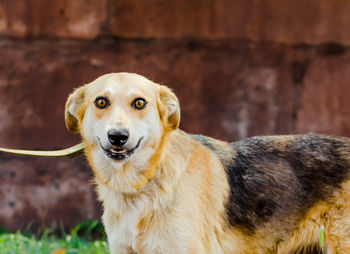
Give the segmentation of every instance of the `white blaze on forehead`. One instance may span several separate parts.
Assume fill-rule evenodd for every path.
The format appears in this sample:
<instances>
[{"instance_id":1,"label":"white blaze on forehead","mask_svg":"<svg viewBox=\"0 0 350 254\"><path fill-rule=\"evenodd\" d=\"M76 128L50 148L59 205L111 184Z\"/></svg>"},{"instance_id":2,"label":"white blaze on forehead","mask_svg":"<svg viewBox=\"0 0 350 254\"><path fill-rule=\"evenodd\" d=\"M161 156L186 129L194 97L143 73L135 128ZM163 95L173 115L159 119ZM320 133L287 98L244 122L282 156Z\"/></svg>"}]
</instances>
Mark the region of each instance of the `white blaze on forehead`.
<instances>
[{"instance_id":1,"label":"white blaze on forehead","mask_svg":"<svg viewBox=\"0 0 350 254\"><path fill-rule=\"evenodd\" d=\"M116 93L116 88L113 86L109 86L105 88L103 93L108 95L110 96L114 96Z\"/></svg>"}]
</instances>

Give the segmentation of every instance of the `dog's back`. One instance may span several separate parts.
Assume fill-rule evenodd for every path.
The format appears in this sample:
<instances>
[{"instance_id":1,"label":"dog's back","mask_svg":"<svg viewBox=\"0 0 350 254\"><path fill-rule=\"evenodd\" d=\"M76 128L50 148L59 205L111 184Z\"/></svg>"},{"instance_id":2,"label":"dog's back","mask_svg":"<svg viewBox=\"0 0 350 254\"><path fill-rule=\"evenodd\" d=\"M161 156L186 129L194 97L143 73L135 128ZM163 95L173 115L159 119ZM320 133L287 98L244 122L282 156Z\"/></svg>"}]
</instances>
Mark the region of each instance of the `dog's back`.
<instances>
[{"instance_id":1,"label":"dog's back","mask_svg":"<svg viewBox=\"0 0 350 254\"><path fill-rule=\"evenodd\" d=\"M341 137L332 137L324 135L310 134L302 135L253 137L229 144L224 150L223 143L203 136L193 135L197 140L218 154L226 171L230 189L229 199L226 206L226 214L228 222L232 227L239 228L247 237L246 245L251 246L252 253L258 248L271 250L275 252L285 253L294 247L300 250L310 245L318 246L320 226L326 227L326 237L328 246L337 245L332 239L336 236L338 241L342 238L343 246L329 248L345 248L350 253L350 246L344 247L348 241L345 236L350 228L349 215L344 212L350 205L347 195L350 190L349 178L350 160L350 139Z\"/></svg>"}]
</instances>

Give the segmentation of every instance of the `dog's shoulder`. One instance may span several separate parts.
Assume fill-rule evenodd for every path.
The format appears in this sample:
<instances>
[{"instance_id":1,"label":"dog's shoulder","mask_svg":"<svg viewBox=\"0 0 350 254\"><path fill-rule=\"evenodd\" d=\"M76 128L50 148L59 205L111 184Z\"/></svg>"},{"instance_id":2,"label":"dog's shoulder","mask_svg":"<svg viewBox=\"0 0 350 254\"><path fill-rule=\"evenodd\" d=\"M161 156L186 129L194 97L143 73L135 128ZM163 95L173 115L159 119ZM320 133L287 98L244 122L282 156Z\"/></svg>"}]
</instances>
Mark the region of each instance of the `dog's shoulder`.
<instances>
[{"instance_id":1,"label":"dog's shoulder","mask_svg":"<svg viewBox=\"0 0 350 254\"><path fill-rule=\"evenodd\" d=\"M349 177L350 159L350 139L346 138L315 134L301 135L262 136L248 138L232 143L227 143L199 135L194 135L193 137L218 155L226 171L230 192L226 210L228 220L231 225L241 227L250 233L262 223L269 221L272 216L288 219L288 215L297 213L302 215L319 200L325 200Z\"/></svg>"}]
</instances>

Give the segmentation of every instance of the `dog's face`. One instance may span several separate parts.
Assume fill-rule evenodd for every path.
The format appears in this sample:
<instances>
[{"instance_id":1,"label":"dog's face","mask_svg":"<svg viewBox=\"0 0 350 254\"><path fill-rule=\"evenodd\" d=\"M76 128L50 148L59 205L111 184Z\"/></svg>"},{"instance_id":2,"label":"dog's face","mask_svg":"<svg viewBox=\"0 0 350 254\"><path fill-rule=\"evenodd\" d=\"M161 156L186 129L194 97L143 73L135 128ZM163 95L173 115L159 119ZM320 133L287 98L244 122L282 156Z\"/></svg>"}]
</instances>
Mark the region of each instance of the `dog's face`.
<instances>
[{"instance_id":1,"label":"dog's face","mask_svg":"<svg viewBox=\"0 0 350 254\"><path fill-rule=\"evenodd\" d=\"M115 168L120 168L120 166L126 163L132 163L141 167L150 157L157 147L164 133L177 128L179 123L180 113L178 101L176 97L167 87L159 85L137 74L125 73L116 73L102 76L98 78L94 81L74 91L69 97L66 104L66 111L65 115L67 128L73 132L80 132L86 145L90 150L94 165L97 170L100 168L95 165L106 165L101 167L105 168L111 165Z\"/></svg>"}]
</instances>

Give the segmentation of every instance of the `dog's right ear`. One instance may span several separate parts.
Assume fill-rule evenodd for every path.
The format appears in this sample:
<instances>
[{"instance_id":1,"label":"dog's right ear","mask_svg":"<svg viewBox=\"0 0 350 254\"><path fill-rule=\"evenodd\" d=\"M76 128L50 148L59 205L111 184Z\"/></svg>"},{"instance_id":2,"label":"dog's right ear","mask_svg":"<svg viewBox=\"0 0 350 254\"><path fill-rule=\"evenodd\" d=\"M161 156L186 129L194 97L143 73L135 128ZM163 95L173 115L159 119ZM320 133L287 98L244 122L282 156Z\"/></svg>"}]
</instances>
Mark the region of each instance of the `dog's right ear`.
<instances>
[{"instance_id":1,"label":"dog's right ear","mask_svg":"<svg viewBox=\"0 0 350 254\"><path fill-rule=\"evenodd\" d=\"M74 91L68 98L66 103L65 110L65 120L66 126L68 130L75 133L79 132L79 124L82 120L85 112L83 104L84 104L84 102L86 86L82 86Z\"/></svg>"},{"instance_id":2,"label":"dog's right ear","mask_svg":"<svg viewBox=\"0 0 350 254\"><path fill-rule=\"evenodd\" d=\"M161 118L164 122L166 127L171 130L174 129L178 128L180 121L180 111L179 102L175 94L168 87L161 85L159 87L159 95L158 108L160 115Z\"/></svg>"}]
</instances>

